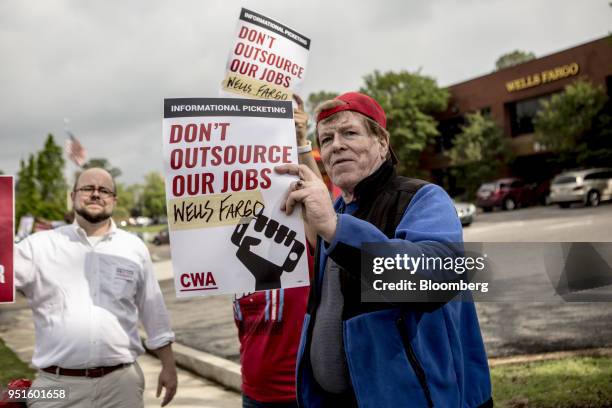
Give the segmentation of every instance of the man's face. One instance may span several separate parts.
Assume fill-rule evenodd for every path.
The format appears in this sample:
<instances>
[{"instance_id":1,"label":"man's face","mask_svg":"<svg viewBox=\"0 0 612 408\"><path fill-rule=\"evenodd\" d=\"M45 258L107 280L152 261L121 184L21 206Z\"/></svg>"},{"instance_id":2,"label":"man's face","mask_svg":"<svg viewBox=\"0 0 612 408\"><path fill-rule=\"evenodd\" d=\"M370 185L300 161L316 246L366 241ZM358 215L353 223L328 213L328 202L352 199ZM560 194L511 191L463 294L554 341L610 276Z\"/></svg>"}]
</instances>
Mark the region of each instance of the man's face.
<instances>
[{"instance_id":1,"label":"man's face","mask_svg":"<svg viewBox=\"0 0 612 408\"><path fill-rule=\"evenodd\" d=\"M346 192L352 192L355 186L362 180L374 172L382 163L386 157L388 142L370 133L364 122L363 118L357 113L349 111L343 111L331 116L331 120L321 122L317 126L322 160L326 171L333 183Z\"/></svg>"},{"instance_id":2,"label":"man's face","mask_svg":"<svg viewBox=\"0 0 612 408\"><path fill-rule=\"evenodd\" d=\"M71 195L75 212L90 223L98 223L106 220L111 217L116 201L114 186L111 176L105 171L100 169L89 169L82 173L77 182L76 188Z\"/></svg>"}]
</instances>

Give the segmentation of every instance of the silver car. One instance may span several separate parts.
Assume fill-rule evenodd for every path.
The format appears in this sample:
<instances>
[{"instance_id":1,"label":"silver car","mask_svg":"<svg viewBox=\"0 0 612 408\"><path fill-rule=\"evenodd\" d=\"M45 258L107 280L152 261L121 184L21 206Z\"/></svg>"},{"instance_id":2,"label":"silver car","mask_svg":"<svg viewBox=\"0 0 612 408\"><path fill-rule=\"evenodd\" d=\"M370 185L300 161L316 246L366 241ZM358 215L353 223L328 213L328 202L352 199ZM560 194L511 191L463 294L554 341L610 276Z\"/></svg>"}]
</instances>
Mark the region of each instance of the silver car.
<instances>
[{"instance_id":1,"label":"silver car","mask_svg":"<svg viewBox=\"0 0 612 408\"><path fill-rule=\"evenodd\" d=\"M454 202L454 205L462 226L466 227L473 223L476 217L477 210L475 205L470 203L460 202Z\"/></svg>"},{"instance_id":2,"label":"silver car","mask_svg":"<svg viewBox=\"0 0 612 408\"><path fill-rule=\"evenodd\" d=\"M612 199L612 168L596 168L585 170L564 172L554 178L551 184L550 191L549 202L558 204L562 208L567 208L573 203L582 203L588 206L598 206L601 201Z\"/></svg>"}]
</instances>

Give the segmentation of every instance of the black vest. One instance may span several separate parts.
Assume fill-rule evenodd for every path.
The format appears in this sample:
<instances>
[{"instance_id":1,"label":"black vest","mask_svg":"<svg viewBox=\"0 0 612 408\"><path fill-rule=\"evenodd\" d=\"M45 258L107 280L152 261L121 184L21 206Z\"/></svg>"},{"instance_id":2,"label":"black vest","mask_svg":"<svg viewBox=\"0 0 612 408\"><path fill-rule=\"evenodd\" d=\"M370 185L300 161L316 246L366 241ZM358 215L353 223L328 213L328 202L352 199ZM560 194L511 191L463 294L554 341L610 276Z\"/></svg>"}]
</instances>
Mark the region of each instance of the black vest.
<instances>
[{"instance_id":1,"label":"black vest","mask_svg":"<svg viewBox=\"0 0 612 408\"><path fill-rule=\"evenodd\" d=\"M393 238L397 227L413 197L419 189L428 183L426 181L397 176L394 167L390 161L386 161L372 174L357 184L354 191L354 195L358 203L358 209L352 215L373 224L389 238ZM370 303L361 303L361 285L360 272L361 254L359 249L338 243L335 252L338 260L342 259L340 270L341 288L344 298L343 321L357 315L390 307L390 304ZM320 298L318 275L320 239L318 239L315 257L315 272L311 286L308 308L308 312L314 317Z\"/></svg>"}]
</instances>

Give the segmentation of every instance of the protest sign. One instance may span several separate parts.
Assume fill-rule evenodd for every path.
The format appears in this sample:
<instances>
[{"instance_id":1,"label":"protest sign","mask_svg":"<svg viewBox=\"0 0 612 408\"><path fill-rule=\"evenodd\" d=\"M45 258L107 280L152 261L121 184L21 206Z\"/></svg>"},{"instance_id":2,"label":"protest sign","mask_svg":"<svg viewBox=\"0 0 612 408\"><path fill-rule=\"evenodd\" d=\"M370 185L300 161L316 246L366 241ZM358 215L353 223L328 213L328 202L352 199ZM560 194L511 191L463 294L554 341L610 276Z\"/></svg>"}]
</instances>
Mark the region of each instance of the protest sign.
<instances>
[{"instance_id":1,"label":"protest sign","mask_svg":"<svg viewBox=\"0 0 612 408\"><path fill-rule=\"evenodd\" d=\"M163 143L169 228L172 258L177 296L191 296L304 286L309 284L302 217L299 211L287 216L279 210L285 194L295 177L275 174L272 167L285 163L297 163L297 151L291 102L233 98L165 99L163 129Z\"/></svg>"},{"instance_id":2,"label":"protest sign","mask_svg":"<svg viewBox=\"0 0 612 408\"><path fill-rule=\"evenodd\" d=\"M14 227L13 221L14 219L13 177L0 175L0 303L9 303L14 301L13 255Z\"/></svg>"},{"instance_id":3,"label":"protest sign","mask_svg":"<svg viewBox=\"0 0 612 408\"><path fill-rule=\"evenodd\" d=\"M290 101L294 92L298 91L304 79L310 44L309 39L284 25L255 12L242 8L237 26L236 35L227 63L225 77L222 83L221 96L234 96L238 95L247 98L282 100Z\"/></svg>"}]
</instances>

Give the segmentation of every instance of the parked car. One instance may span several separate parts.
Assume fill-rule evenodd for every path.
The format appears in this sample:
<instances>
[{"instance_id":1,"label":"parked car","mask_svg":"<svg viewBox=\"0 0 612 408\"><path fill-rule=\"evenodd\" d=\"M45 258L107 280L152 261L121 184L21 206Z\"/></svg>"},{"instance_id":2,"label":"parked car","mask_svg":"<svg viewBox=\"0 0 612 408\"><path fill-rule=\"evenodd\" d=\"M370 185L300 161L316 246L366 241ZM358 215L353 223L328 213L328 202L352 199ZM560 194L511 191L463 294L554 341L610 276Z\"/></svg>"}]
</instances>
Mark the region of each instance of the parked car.
<instances>
[{"instance_id":1,"label":"parked car","mask_svg":"<svg viewBox=\"0 0 612 408\"><path fill-rule=\"evenodd\" d=\"M486 212L490 212L496 207L511 211L517 208L540 203L544 203L548 188L548 183L535 183L525 184L521 179L515 178L503 178L493 182L483 183L477 191L477 196L476 205L481 208Z\"/></svg>"},{"instance_id":2,"label":"parked car","mask_svg":"<svg viewBox=\"0 0 612 408\"><path fill-rule=\"evenodd\" d=\"M573 203L582 203L588 206L598 206L600 202L612 199L612 168L593 168L591 169L565 172L560 174L553 179L549 198L549 202L558 204L562 208L567 208Z\"/></svg>"},{"instance_id":3,"label":"parked car","mask_svg":"<svg viewBox=\"0 0 612 408\"><path fill-rule=\"evenodd\" d=\"M475 220L477 207L473 204L464 202L454 202L454 205L462 225L463 226L469 226Z\"/></svg>"},{"instance_id":4,"label":"parked car","mask_svg":"<svg viewBox=\"0 0 612 408\"><path fill-rule=\"evenodd\" d=\"M154 220L152 218L143 216L137 216L135 220L137 226L149 226L153 224L154 222Z\"/></svg>"},{"instance_id":5,"label":"parked car","mask_svg":"<svg viewBox=\"0 0 612 408\"><path fill-rule=\"evenodd\" d=\"M157 245L168 244L169 242L169 232L168 228L165 228L157 233L152 240L153 244Z\"/></svg>"}]
</instances>

